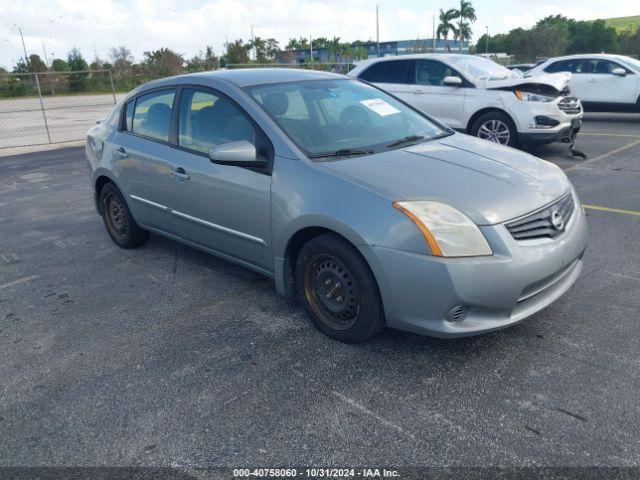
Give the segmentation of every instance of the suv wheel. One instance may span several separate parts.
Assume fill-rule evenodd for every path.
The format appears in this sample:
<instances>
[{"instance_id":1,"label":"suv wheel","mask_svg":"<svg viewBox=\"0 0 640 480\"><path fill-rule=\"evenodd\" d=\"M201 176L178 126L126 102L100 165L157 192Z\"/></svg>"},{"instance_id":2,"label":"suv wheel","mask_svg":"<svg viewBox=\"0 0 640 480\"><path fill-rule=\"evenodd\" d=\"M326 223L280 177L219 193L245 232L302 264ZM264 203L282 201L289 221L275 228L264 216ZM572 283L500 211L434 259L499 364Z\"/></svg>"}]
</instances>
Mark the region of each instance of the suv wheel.
<instances>
[{"instance_id":1,"label":"suv wheel","mask_svg":"<svg viewBox=\"0 0 640 480\"><path fill-rule=\"evenodd\" d=\"M126 203L122 195L116 186L112 183L106 183L100 191L100 204L104 223L108 233L114 242L119 246L123 248L134 248L142 245L148 240L150 233L140 228L134 220Z\"/></svg>"},{"instance_id":2,"label":"suv wheel","mask_svg":"<svg viewBox=\"0 0 640 480\"><path fill-rule=\"evenodd\" d=\"M470 134L477 137L503 145L514 147L518 145L516 128L512 121L506 114L499 112L489 112L480 116L473 124L471 128Z\"/></svg>"},{"instance_id":3,"label":"suv wheel","mask_svg":"<svg viewBox=\"0 0 640 480\"><path fill-rule=\"evenodd\" d=\"M384 329L385 324L382 303L375 279L369 267L358 251L349 243L335 234L324 234L312 239L301 248L296 264L296 287L300 300L310 315L316 327L328 336L338 340L350 343L361 343L372 337Z\"/></svg>"}]
</instances>

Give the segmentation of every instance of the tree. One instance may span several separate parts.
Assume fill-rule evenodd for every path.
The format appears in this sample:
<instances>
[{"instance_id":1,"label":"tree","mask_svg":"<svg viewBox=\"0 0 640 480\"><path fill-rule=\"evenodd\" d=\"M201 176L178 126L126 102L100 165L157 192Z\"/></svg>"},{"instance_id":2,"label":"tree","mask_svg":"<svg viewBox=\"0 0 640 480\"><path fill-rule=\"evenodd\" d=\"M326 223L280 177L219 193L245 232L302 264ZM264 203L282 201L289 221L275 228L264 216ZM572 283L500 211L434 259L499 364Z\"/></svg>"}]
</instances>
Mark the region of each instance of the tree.
<instances>
[{"instance_id":1,"label":"tree","mask_svg":"<svg viewBox=\"0 0 640 480\"><path fill-rule=\"evenodd\" d=\"M65 60L57 58L55 58L52 62L51 68L52 70L57 72L61 72L69 70L69 68L68 64Z\"/></svg>"},{"instance_id":2,"label":"tree","mask_svg":"<svg viewBox=\"0 0 640 480\"><path fill-rule=\"evenodd\" d=\"M341 52L341 48L340 37L338 37L334 36L333 39L329 40L327 47L329 56L329 58L333 57L333 61L337 63L337 58L338 56Z\"/></svg>"},{"instance_id":3,"label":"tree","mask_svg":"<svg viewBox=\"0 0 640 480\"><path fill-rule=\"evenodd\" d=\"M454 9L450 9L445 12L442 8L440 8L439 19L439 24L437 28L436 33L438 39L444 38L445 43L445 47L449 53L450 49L448 42L448 37L449 33L453 33L454 37L457 36L457 31L455 26L451 21L458 17L458 12Z\"/></svg>"},{"instance_id":4,"label":"tree","mask_svg":"<svg viewBox=\"0 0 640 480\"><path fill-rule=\"evenodd\" d=\"M109 50L109 56L112 62L113 69L116 76L122 76L129 75L132 69L133 63L133 58L130 51L127 47L123 46L114 47Z\"/></svg>"},{"instance_id":5,"label":"tree","mask_svg":"<svg viewBox=\"0 0 640 480\"><path fill-rule=\"evenodd\" d=\"M462 52L462 44L463 40L470 40L472 32L470 24L476 22L476 17L475 10L470 1L464 0L460 0L460 10L454 10L455 13L453 18L458 18L457 34L459 42L459 52Z\"/></svg>"},{"instance_id":6,"label":"tree","mask_svg":"<svg viewBox=\"0 0 640 480\"><path fill-rule=\"evenodd\" d=\"M267 60L271 61L275 60L280 52L279 42L272 38L266 40L265 56Z\"/></svg>"},{"instance_id":7,"label":"tree","mask_svg":"<svg viewBox=\"0 0 640 480\"><path fill-rule=\"evenodd\" d=\"M148 75L154 78L158 78L176 75L183 72L183 66L185 62L183 58L179 53L175 52L168 48L159 48L161 49L150 51L144 51L144 59L142 63L144 69Z\"/></svg>"},{"instance_id":8,"label":"tree","mask_svg":"<svg viewBox=\"0 0 640 480\"><path fill-rule=\"evenodd\" d=\"M640 28L639 26L635 33L631 32L625 32L619 36L618 40L619 44L619 52L623 54L639 56L640 52Z\"/></svg>"},{"instance_id":9,"label":"tree","mask_svg":"<svg viewBox=\"0 0 640 480\"><path fill-rule=\"evenodd\" d=\"M39 72L44 72L48 70L48 68L44 61L36 54L31 54L29 57L29 71L34 73Z\"/></svg>"},{"instance_id":10,"label":"tree","mask_svg":"<svg viewBox=\"0 0 640 480\"><path fill-rule=\"evenodd\" d=\"M207 46L204 52L200 51L198 55L196 55L189 60L187 60L186 68L188 72L192 72L207 71L216 70L219 66L219 61L218 57L214 54L212 46Z\"/></svg>"},{"instance_id":11,"label":"tree","mask_svg":"<svg viewBox=\"0 0 640 480\"><path fill-rule=\"evenodd\" d=\"M79 49L75 47L68 53L67 61L69 70L73 72L69 76L68 82L70 91L75 92L86 91L87 85L87 79L88 73L85 71L88 70L88 66Z\"/></svg>"},{"instance_id":12,"label":"tree","mask_svg":"<svg viewBox=\"0 0 640 480\"><path fill-rule=\"evenodd\" d=\"M316 49L327 48L329 41L329 39L325 37L317 37L319 38L312 39L313 44L313 48Z\"/></svg>"},{"instance_id":13,"label":"tree","mask_svg":"<svg viewBox=\"0 0 640 480\"><path fill-rule=\"evenodd\" d=\"M248 52L250 45L244 44L243 40L240 39L233 42L227 42L225 45L226 51L223 57L224 63L225 65L234 64L244 64L249 63L249 59Z\"/></svg>"}]
</instances>

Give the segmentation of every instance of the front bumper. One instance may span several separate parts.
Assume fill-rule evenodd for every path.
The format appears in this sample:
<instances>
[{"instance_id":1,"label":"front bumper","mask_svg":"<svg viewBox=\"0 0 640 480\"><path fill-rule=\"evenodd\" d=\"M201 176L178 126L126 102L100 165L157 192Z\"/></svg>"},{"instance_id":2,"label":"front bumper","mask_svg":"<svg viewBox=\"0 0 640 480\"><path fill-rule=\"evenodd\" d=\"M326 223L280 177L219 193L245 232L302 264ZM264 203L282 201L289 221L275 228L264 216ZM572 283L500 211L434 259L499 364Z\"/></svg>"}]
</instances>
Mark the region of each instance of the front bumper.
<instances>
[{"instance_id":1,"label":"front bumper","mask_svg":"<svg viewBox=\"0 0 640 480\"><path fill-rule=\"evenodd\" d=\"M470 336L504 328L523 320L551 304L571 288L581 273L587 233L584 213L576 197L576 208L563 234L553 239L515 241L503 225L481 227L494 252L493 256L444 259L381 247L372 247L374 273L378 281L383 301L388 326L416 333L445 338ZM466 317L458 321L450 321L446 318L451 309L460 305L466 306Z\"/></svg>"},{"instance_id":2,"label":"front bumper","mask_svg":"<svg viewBox=\"0 0 640 480\"><path fill-rule=\"evenodd\" d=\"M554 102L526 102L518 101L514 106L514 114L517 119L518 139L521 144L544 144L567 140L570 136L578 133L581 127L583 114L582 107L577 99L579 113L567 113L558 106L565 97L559 97ZM553 127L542 127L536 120L539 116L548 121L557 122Z\"/></svg>"}]
</instances>

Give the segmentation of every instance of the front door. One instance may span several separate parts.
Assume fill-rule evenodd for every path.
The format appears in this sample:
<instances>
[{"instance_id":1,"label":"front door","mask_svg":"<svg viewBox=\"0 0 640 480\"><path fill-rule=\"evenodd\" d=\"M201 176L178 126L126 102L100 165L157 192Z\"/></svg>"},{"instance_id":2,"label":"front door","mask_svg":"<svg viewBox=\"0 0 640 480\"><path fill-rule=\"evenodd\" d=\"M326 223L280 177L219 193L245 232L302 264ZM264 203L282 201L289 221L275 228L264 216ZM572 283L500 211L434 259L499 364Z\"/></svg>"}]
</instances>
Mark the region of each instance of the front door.
<instances>
[{"instance_id":1,"label":"front door","mask_svg":"<svg viewBox=\"0 0 640 480\"><path fill-rule=\"evenodd\" d=\"M211 163L208 152L215 145L232 141L247 140L256 145L259 155L269 156L270 147L265 136L236 104L225 96L213 90L194 88L184 88L181 95L178 124L178 146L171 158L173 179L171 204L174 230L178 236L222 254L268 271L273 269L270 248L270 195L271 177L268 170L255 169Z\"/></svg>"}]
</instances>

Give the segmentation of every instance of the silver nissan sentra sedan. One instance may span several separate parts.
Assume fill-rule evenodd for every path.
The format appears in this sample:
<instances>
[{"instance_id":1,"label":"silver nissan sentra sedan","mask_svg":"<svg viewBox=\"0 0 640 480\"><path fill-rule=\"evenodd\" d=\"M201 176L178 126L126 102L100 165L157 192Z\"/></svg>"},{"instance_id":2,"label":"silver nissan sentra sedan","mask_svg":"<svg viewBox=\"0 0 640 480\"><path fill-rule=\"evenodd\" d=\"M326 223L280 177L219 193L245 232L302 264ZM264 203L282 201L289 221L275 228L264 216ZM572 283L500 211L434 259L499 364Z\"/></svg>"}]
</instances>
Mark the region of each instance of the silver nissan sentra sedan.
<instances>
[{"instance_id":1,"label":"silver nissan sentra sedan","mask_svg":"<svg viewBox=\"0 0 640 480\"><path fill-rule=\"evenodd\" d=\"M249 69L187 75L150 82L131 92L106 119L87 132L86 154L91 168L97 208L113 241L123 249L141 246L152 231L273 277L278 293L299 298L317 327L329 336L347 342L363 342L387 326L437 337L460 337L496 330L517 323L547 306L569 290L581 273L586 242L586 219L573 186L559 167L517 150L458 133L369 84L340 75L289 69Z\"/></svg>"}]
</instances>

